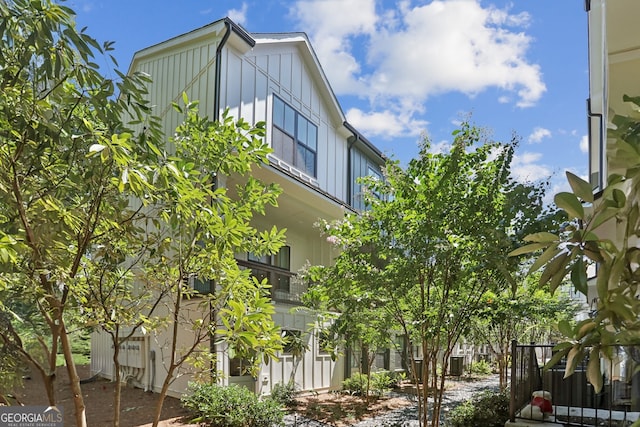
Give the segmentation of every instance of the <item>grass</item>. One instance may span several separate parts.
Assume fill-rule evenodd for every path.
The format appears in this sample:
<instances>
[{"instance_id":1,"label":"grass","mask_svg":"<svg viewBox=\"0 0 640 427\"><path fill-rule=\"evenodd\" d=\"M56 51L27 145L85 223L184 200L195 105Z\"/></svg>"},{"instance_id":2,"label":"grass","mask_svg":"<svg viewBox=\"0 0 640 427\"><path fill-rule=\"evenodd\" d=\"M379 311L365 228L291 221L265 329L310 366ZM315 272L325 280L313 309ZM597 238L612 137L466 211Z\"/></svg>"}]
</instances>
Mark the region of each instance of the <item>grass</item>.
<instances>
[{"instance_id":1,"label":"grass","mask_svg":"<svg viewBox=\"0 0 640 427\"><path fill-rule=\"evenodd\" d=\"M90 363L90 333L87 331L78 331L70 334L71 346L74 363L77 365L85 365ZM56 357L56 362L57 366L65 366L64 354L58 353ZM63 349L59 349L60 353Z\"/></svg>"}]
</instances>

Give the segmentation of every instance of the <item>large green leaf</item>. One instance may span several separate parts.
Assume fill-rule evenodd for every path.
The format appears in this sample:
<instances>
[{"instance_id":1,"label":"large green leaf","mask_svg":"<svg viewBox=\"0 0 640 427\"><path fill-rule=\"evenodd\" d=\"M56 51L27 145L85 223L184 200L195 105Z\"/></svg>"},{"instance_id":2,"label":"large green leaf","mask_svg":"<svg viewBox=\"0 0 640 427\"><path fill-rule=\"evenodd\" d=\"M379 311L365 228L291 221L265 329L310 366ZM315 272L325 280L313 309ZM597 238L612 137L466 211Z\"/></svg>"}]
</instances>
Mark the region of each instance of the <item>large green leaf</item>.
<instances>
[{"instance_id":1,"label":"large green leaf","mask_svg":"<svg viewBox=\"0 0 640 427\"><path fill-rule=\"evenodd\" d=\"M580 201L576 195L572 193L566 192L560 192L554 196L554 201L557 206L562 209L569 215L570 219L574 218L579 219L584 219L584 209Z\"/></svg>"},{"instance_id":2,"label":"large green leaf","mask_svg":"<svg viewBox=\"0 0 640 427\"><path fill-rule=\"evenodd\" d=\"M582 179L571 172L567 171L566 174L569 183L575 195L584 201L590 203L594 201L592 186L590 183Z\"/></svg>"},{"instance_id":3,"label":"large green leaf","mask_svg":"<svg viewBox=\"0 0 640 427\"><path fill-rule=\"evenodd\" d=\"M540 242L538 243L547 242L554 242L558 241L558 236L552 233L546 232L537 232L539 233L535 233L527 235L524 239L525 241L530 242Z\"/></svg>"},{"instance_id":4,"label":"large green leaf","mask_svg":"<svg viewBox=\"0 0 640 427\"><path fill-rule=\"evenodd\" d=\"M533 252L545 248L550 245L547 243L533 243L521 247L509 252L508 257L512 257Z\"/></svg>"}]
</instances>

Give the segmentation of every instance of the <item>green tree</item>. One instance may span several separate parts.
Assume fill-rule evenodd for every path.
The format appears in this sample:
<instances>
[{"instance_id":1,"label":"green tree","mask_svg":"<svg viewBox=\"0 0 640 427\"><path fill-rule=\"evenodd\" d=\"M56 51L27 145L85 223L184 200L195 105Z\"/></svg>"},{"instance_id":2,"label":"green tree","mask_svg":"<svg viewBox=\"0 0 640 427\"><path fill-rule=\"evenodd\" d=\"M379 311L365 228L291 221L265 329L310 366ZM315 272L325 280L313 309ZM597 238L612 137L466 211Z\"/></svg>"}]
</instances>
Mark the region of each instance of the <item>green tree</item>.
<instances>
[{"instance_id":1,"label":"green tree","mask_svg":"<svg viewBox=\"0 0 640 427\"><path fill-rule=\"evenodd\" d=\"M49 404L55 405L54 385L57 348L62 348L74 398L76 425L86 426L85 409L68 333L68 315L85 301L87 290L77 273L90 260L86 254L102 240L117 237L119 225L131 220L130 213L121 209L128 196L140 195L147 188L145 171L140 164L146 156L144 140L148 135L130 133L123 117L136 121L145 120L144 75L118 76L118 82L103 77L93 61L94 54L108 54L110 43L101 47L91 37L75 28L72 10L48 0L0 1L0 234L1 288L38 307L38 315L47 326L47 336L37 337L43 356L33 353L16 338L12 343L43 377ZM19 330L12 320L10 333L17 338Z\"/></svg>"},{"instance_id":2,"label":"green tree","mask_svg":"<svg viewBox=\"0 0 640 427\"><path fill-rule=\"evenodd\" d=\"M197 102L189 102L184 96L185 107L174 107L186 117L171 140L171 150L159 152L162 165L157 180L165 183L157 196L161 222L152 229L159 244L153 256L157 261L153 270L148 272L168 293L164 300L171 320L166 325L169 339L163 346L168 352L167 375L160 392L154 425L158 424L163 402L170 385L182 368L189 366L210 368L195 356L204 354L209 364L214 362L205 344L225 342L231 355L252 361L249 371L255 375L261 362L276 357L276 351L282 349L281 333L271 316L275 311L269 296L267 281L258 282L248 269L241 269L236 260L237 253L274 254L284 243L284 229L259 230L250 225L254 215L264 215L266 206L276 206L280 189L274 184L265 184L251 176L251 169L267 162L270 149L264 141L264 122L252 127L242 119L236 121L226 112L219 122L198 116ZM194 293L184 281L190 276L209 286L208 292ZM232 175L243 179L235 188L228 188L220 182ZM183 329L189 330L190 337L185 344ZM178 344L179 331L183 342Z\"/></svg>"},{"instance_id":3,"label":"green tree","mask_svg":"<svg viewBox=\"0 0 640 427\"><path fill-rule=\"evenodd\" d=\"M528 244L511 252L512 256L542 251L531 268L530 273L542 269L539 282L554 291L569 276L576 291L596 300L594 315L577 323L565 321L559 323L559 330L567 339L556 346L557 352L549 363L550 367L567 356L566 375L571 375L580 362L588 355L587 378L598 393L603 384L600 366L600 355L612 359L616 346L640 344L640 301L637 297L640 288L637 238L640 233L640 121L635 117L616 115L611 119L614 126L608 130L607 159L609 174L606 186L596 199L591 185L570 172L565 173L572 191L556 193L555 202L568 216L570 223L557 234L540 232L527 235ZM592 264L598 264L598 273L595 282L595 295L588 292L587 267ZM625 96L624 101L640 106L640 98Z\"/></svg>"},{"instance_id":4,"label":"green tree","mask_svg":"<svg viewBox=\"0 0 640 427\"><path fill-rule=\"evenodd\" d=\"M511 288L496 292L489 291L483 296L484 305L474 316L471 322L472 327L470 335L475 343L488 345L492 354L496 357L498 364L500 387L504 390L507 386L507 381L512 340L532 342L553 342L557 336L557 330L551 326L563 319L570 319L582 308L567 295L551 295L547 290L540 288L530 280L525 280L517 289L514 295Z\"/></svg>"},{"instance_id":5,"label":"green tree","mask_svg":"<svg viewBox=\"0 0 640 427\"><path fill-rule=\"evenodd\" d=\"M344 300L364 300L365 304L356 307L375 307L392 318L402 334L420 348L420 355L414 353L410 345L414 381L418 382L415 358L424 356L421 381L426 385L420 389L420 420L424 425L428 423L429 387L434 389L432 426L438 425L446 372L450 355L459 337L468 331L470 318L482 307L484 294L487 290L506 287L509 277L505 254L510 250L511 242L507 235L516 216L514 208L506 202L508 192L513 189L509 168L515 143L503 144L487 141L482 131L466 122L454 134L455 138L450 151L445 153L431 153L428 140L424 141L418 156L404 170L396 163L387 164L384 180L368 179L366 183L371 191L367 198L368 209L359 215L350 215L343 221L325 225L325 231L342 251L336 262L337 274L333 277L343 277L338 284L318 283L317 287L347 286L338 302L332 300L330 291L323 296L327 307L339 308Z\"/></svg>"}]
</instances>

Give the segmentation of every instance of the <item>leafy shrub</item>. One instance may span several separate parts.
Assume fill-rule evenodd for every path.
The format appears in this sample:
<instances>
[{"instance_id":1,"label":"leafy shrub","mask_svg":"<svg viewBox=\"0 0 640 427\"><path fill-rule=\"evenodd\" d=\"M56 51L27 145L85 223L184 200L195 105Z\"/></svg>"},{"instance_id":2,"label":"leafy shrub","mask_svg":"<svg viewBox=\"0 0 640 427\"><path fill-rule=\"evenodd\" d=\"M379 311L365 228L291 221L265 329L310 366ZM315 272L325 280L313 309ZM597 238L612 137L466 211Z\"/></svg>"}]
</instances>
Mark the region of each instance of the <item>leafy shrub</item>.
<instances>
[{"instance_id":1,"label":"leafy shrub","mask_svg":"<svg viewBox=\"0 0 640 427\"><path fill-rule=\"evenodd\" d=\"M370 374L369 392L371 395L380 396L385 392L395 387L398 383L400 377L393 373L388 371L377 371ZM342 384L343 391L353 395L362 395L366 394L368 378L366 374L356 373L349 378L344 380Z\"/></svg>"},{"instance_id":2,"label":"leafy shrub","mask_svg":"<svg viewBox=\"0 0 640 427\"><path fill-rule=\"evenodd\" d=\"M490 363L484 360L479 361L471 363L469 367L470 373L475 375L486 376L492 374L492 367Z\"/></svg>"},{"instance_id":3,"label":"leafy shrub","mask_svg":"<svg viewBox=\"0 0 640 427\"><path fill-rule=\"evenodd\" d=\"M187 394L181 398L182 405L196 415L193 422L208 422L211 426L220 427L262 427L283 426L283 414L278 403L272 399L259 400L258 396L246 388L235 385L225 386L209 383L190 383Z\"/></svg>"},{"instance_id":4,"label":"leafy shrub","mask_svg":"<svg viewBox=\"0 0 640 427\"><path fill-rule=\"evenodd\" d=\"M493 391L484 391L473 395L473 397L452 410L446 422L447 427L500 427L504 426L509 417L509 393L506 391L501 392Z\"/></svg>"},{"instance_id":5,"label":"leafy shrub","mask_svg":"<svg viewBox=\"0 0 640 427\"><path fill-rule=\"evenodd\" d=\"M352 395L364 395L367 388L367 375L359 373L355 373L350 377L344 380L342 384L342 390Z\"/></svg>"},{"instance_id":6,"label":"leafy shrub","mask_svg":"<svg viewBox=\"0 0 640 427\"><path fill-rule=\"evenodd\" d=\"M280 405L289 408L296 407L296 402L295 398L296 390L295 383L291 381L287 383L278 383L273 386L271 393L270 398L276 402Z\"/></svg>"}]
</instances>

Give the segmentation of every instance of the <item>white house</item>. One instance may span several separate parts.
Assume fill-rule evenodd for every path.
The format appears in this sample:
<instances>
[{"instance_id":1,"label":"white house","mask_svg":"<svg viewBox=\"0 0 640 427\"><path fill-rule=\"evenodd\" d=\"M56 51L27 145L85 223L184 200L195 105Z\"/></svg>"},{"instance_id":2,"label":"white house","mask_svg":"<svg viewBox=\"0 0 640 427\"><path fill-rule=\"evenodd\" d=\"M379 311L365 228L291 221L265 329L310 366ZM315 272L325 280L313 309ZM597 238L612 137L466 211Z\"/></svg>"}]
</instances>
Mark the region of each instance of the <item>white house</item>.
<instances>
[{"instance_id":1,"label":"white house","mask_svg":"<svg viewBox=\"0 0 640 427\"><path fill-rule=\"evenodd\" d=\"M171 106L172 102L180 100L184 91L191 100L200 100L200 114L217 119L226 107L237 118L241 117L252 123L265 120L267 127L266 141L273 149L269 164L255 172L262 181L277 183L285 190L278 200L279 207L270 210L257 226L287 228L287 244L278 255L260 258L238 253L238 262L259 276L270 278L276 310L275 320L287 334L300 334L310 346L296 369L295 381L301 390L323 390L339 387L347 369L344 359L335 361L320 349L318 334L307 334L308 328L315 320L308 315L291 313L291 308L298 305L304 288L296 279L296 272L305 264L330 264L335 254L330 244L323 239L314 224L319 219L340 219L347 212L363 209L362 190L355 180L362 175L379 174L384 160L382 153L348 123L306 35L301 33L251 34L226 18L139 51L134 56L129 70L147 72L154 81L149 87L150 101L163 121L165 134L171 135L181 119ZM164 378L162 340L140 333L122 347L121 359L126 376L139 386L158 391ZM264 365L258 378L237 376L236 364L219 349L218 367L225 375L225 383L242 383L259 393L269 393L274 384L288 381L294 368L294 358L285 351L278 361ZM92 344L91 372L113 377L112 352L109 339L94 333ZM170 394L179 395L185 390L187 378L182 378L172 384ZM227 177L221 184L231 187L233 178Z\"/></svg>"}]
</instances>

